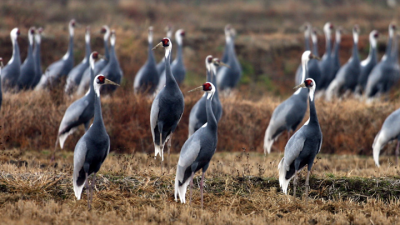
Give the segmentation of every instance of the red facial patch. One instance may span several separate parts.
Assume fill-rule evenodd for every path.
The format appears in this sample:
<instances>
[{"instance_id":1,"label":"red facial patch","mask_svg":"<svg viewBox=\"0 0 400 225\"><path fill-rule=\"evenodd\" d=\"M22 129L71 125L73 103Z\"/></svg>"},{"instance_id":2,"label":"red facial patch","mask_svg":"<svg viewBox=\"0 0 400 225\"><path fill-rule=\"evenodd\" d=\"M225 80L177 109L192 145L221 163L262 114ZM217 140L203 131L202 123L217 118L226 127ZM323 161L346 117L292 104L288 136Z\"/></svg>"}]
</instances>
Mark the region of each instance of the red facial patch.
<instances>
[{"instance_id":1,"label":"red facial patch","mask_svg":"<svg viewBox=\"0 0 400 225\"><path fill-rule=\"evenodd\" d=\"M162 43L164 47L170 46L169 45L169 39L165 38L166 39L162 39Z\"/></svg>"},{"instance_id":2,"label":"red facial patch","mask_svg":"<svg viewBox=\"0 0 400 225\"><path fill-rule=\"evenodd\" d=\"M394 29L396 29L396 25L393 24L391 25L392 29L396 30Z\"/></svg>"},{"instance_id":3,"label":"red facial patch","mask_svg":"<svg viewBox=\"0 0 400 225\"><path fill-rule=\"evenodd\" d=\"M74 19L71 23L72 26L75 27L75 22Z\"/></svg>"},{"instance_id":4,"label":"red facial patch","mask_svg":"<svg viewBox=\"0 0 400 225\"><path fill-rule=\"evenodd\" d=\"M182 35L184 38L185 34L185 31L182 31L181 33L181 37Z\"/></svg>"},{"instance_id":5,"label":"red facial patch","mask_svg":"<svg viewBox=\"0 0 400 225\"><path fill-rule=\"evenodd\" d=\"M103 84L105 81L105 77L103 76L99 76L98 79L98 83Z\"/></svg>"},{"instance_id":6,"label":"red facial patch","mask_svg":"<svg viewBox=\"0 0 400 225\"><path fill-rule=\"evenodd\" d=\"M211 84L207 82L208 83L204 83L203 86L203 91L211 91L212 89L212 88Z\"/></svg>"},{"instance_id":7,"label":"red facial patch","mask_svg":"<svg viewBox=\"0 0 400 225\"><path fill-rule=\"evenodd\" d=\"M18 29L17 31L17 35L20 35L20 31Z\"/></svg>"},{"instance_id":8,"label":"red facial patch","mask_svg":"<svg viewBox=\"0 0 400 225\"><path fill-rule=\"evenodd\" d=\"M210 56L208 57L207 58L207 62L210 63L212 62L212 57Z\"/></svg>"},{"instance_id":9,"label":"red facial patch","mask_svg":"<svg viewBox=\"0 0 400 225\"><path fill-rule=\"evenodd\" d=\"M43 28L40 27L38 30L39 33L42 33L43 32Z\"/></svg>"},{"instance_id":10,"label":"red facial patch","mask_svg":"<svg viewBox=\"0 0 400 225\"><path fill-rule=\"evenodd\" d=\"M106 33L106 28L102 27L101 29L101 33Z\"/></svg>"},{"instance_id":11,"label":"red facial patch","mask_svg":"<svg viewBox=\"0 0 400 225\"><path fill-rule=\"evenodd\" d=\"M310 79L306 79L305 81L306 87L312 87L313 85L313 81Z\"/></svg>"},{"instance_id":12,"label":"red facial patch","mask_svg":"<svg viewBox=\"0 0 400 225\"><path fill-rule=\"evenodd\" d=\"M33 34L35 33L35 31L32 27L32 29L30 29L30 33Z\"/></svg>"},{"instance_id":13,"label":"red facial patch","mask_svg":"<svg viewBox=\"0 0 400 225\"><path fill-rule=\"evenodd\" d=\"M374 38L378 38L379 37L379 33L377 32L375 32L373 36Z\"/></svg>"},{"instance_id":14,"label":"red facial patch","mask_svg":"<svg viewBox=\"0 0 400 225\"><path fill-rule=\"evenodd\" d=\"M97 59L98 57L98 51L97 53L96 51L92 53L92 57L93 59Z\"/></svg>"}]
</instances>

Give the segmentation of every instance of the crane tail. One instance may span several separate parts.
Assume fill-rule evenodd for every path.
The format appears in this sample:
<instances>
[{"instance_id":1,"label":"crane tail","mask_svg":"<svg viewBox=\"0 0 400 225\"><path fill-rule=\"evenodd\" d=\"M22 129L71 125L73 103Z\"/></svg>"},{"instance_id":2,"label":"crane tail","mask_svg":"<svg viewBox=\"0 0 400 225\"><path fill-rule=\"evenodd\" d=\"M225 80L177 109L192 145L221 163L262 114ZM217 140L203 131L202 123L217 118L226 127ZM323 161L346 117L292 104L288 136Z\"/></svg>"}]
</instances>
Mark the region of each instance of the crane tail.
<instances>
[{"instance_id":1,"label":"crane tail","mask_svg":"<svg viewBox=\"0 0 400 225\"><path fill-rule=\"evenodd\" d=\"M59 135L59 141L61 149L63 149L64 144L69 135L70 135L76 131L78 129L76 128L71 128L73 129L69 129L71 130L67 132Z\"/></svg>"},{"instance_id":2,"label":"crane tail","mask_svg":"<svg viewBox=\"0 0 400 225\"><path fill-rule=\"evenodd\" d=\"M269 137L270 136L266 133L264 140L264 152L265 156L268 151L268 154L270 154L272 146L274 142L274 139Z\"/></svg>"},{"instance_id":3,"label":"crane tail","mask_svg":"<svg viewBox=\"0 0 400 225\"><path fill-rule=\"evenodd\" d=\"M286 174L288 170L289 169L284 160L284 158L283 157L278 166L279 174L279 179L280 187L281 187L283 192L287 195L287 191L290 181L292 179L293 175L291 178L287 179L286 178Z\"/></svg>"},{"instance_id":4,"label":"crane tail","mask_svg":"<svg viewBox=\"0 0 400 225\"><path fill-rule=\"evenodd\" d=\"M190 183L190 179L188 179L181 185L179 185L179 181L177 177L175 179L175 200L177 203L178 199L178 195L181 203L186 203L185 199L185 195L187 190L187 188Z\"/></svg>"},{"instance_id":5,"label":"crane tail","mask_svg":"<svg viewBox=\"0 0 400 225\"><path fill-rule=\"evenodd\" d=\"M85 178L85 181L80 185L78 184L79 170L75 170L74 168L73 177L73 187L75 195L78 201L79 200L80 200L83 188L86 182L87 182Z\"/></svg>"},{"instance_id":6,"label":"crane tail","mask_svg":"<svg viewBox=\"0 0 400 225\"><path fill-rule=\"evenodd\" d=\"M380 167L379 160L379 155L382 148L385 144L385 136L383 132L381 130L377 135L374 140L374 142L372 146L373 150L373 156L375 163L377 167Z\"/></svg>"},{"instance_id":7,"label":"crane tail","mask_svg":"<svg viewBox=\"0 0 400 225\"><path fill-rule=\"evenodd\" d=\"M338 82L335 78L328 87L326 91L325 96L326 101L331 101L333 99L334 95L336 95L338 87Z\"/></svg>"}]
</instances>

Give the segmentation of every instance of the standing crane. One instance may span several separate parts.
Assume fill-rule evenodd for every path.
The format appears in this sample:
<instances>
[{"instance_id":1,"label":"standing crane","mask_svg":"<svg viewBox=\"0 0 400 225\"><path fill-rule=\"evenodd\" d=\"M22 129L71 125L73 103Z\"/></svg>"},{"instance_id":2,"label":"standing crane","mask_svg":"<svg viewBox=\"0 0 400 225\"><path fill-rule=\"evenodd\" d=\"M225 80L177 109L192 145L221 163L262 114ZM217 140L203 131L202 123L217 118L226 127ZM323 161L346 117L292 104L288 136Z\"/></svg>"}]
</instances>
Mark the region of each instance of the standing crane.
<instances>
[{"instance_id":1,"label":"standing crane","mask_svg":"<svg viewBox=\"0 0 400 225\"><path fill-rule=\"evenodd\" d=\"M34 38L35 32L35 28L31 27L28 32L28 39L29 41L28 52L27 56L25 60L21 66L20 73L20 75L17 82L19 91L20 90L26 90L30 88L33 80L35 79L36 72L35 65L35 61L33 53Z\"/></svg>"},{"instance_id":2,"label":"standing crane","mask_svg":"<svg viewBox=\"0 0 400 225\"><path fill-rule=\"evenodd\" d=\"M178 201L178 195L181 203L186 203L185 196L187 188L190 182L190 204L192 199L193 177L196 172L202 169L202 176L200 184L201 196L201 206L203 209L203 191L205 172L207 171L210 162L216 150L218 138L217 136L218 124L214 115L212 107L212 101L215 91L215 87L211 82L207 82L198 88L206 92L207 98L206 107L207 123L205 124L191 136L189 138L184 144L181 150L176 172L175 183L175 201Z\"/></svg>"},{"instance_id":3,"label":"standing crane","mask_svg":"<svg viewBox=\"0 0 400 225\"><path fill-rule=\"evenodd\" d=\"M153 27L149 27L148 32L148 57L146 63L142 66L138 72L135 77L133 88L135 94L142 93L146 93L150 95L151 95L156 91L159 80L159 75L157 70L156 63L152 49L153 31Z\"/></svg>"},{"instance_id":4,"label":"standing crane","mask_svg":"<svg viewBox=\"0 0 400 225\"><path fill-rule=\"evenodd\" d=\"M165 56L166 64L165 73L166 81L165 85L157 95L154 100L151 107L150 120L152 136L155 149L155 158L159 153L161 157L161 172L162 172L164 156L163 151L165 143L169 140L168 147L168 172L170 165L170 152L172 136L183 114L184 108L184 97L171 71L170 60L172 47L172 43L169 38L163 38L160 43L156 45L153 49L155 49L161 46L165 48Z\"/></svg>"},{"instance_id":5,"label":"standing crane","mask_svg":"<svg viewBox=\"0 0 400 225\"><path fill-rule=\"evenodd\" d=\"M288 140L290 137L290 133L296 130L297 126L300 124L303 119L307 109L307 89L297 89L292 96L280 104L274 111L271 118L268 126L265 133L264 142L264 153L270 153L273 144L286 129L288 136ZM307 65L309 65L309 60L314 59L319 59L318 57L313 55L310 51L305 51L302 55L301 59L302 69L302 81L304 82L308 75L308 70Z\"/></svg>"},{"instance_id":6,"label":"standing crane","mask_svg":"<svg viewBox=\"0 0 400 225\"><path fill-rule=\"evenodd\" d=\"M5 92L10 92L14 90L17 86L17 82L20 75L20 69L21 65L20 52L18 44L17 39L20 34L20 32L18 28L13 28L15 29L11 30L10 35L13 47L13 53L11 58L8 62L6 66L3 68L1 76L2 91Z\"/></svg>"},{"instance_id":7,"label":"standing crane","mask_svg":"<svg viewBox=\"0 0 400 225\"><path fill-rule=\"evenodd\" d=\"M308 196L309 188L309 180L310 172L316 156L320 151L322 143L322 134L317 115L314 99L314 95L316 88L316 84L314 80L310 78L308 78L301 84L295 87L295 89L302 88L307 88L309 91L309 103L310 117L308 121L290 138L285 147L284 156L278 165L279 175L279 183L284 193L287 194L287 191L290 180L294 177L293 187L294 191L293 196L296 196L297 174L305 165L308 165L307 175L305 184L306 186L306 196Z\"/></svg>"},{"instance_id":8,"label":"standing crane","mask_svg":"<svg viewBox=\"0 0 400 225\"><path fill-rule=\"evenodd\" d=\"M74 151L73 187L76 198L80 200L84 184L86 186L88 201L88 208L91 209L91 204L93 196L93 190L95 186L95 177L105 159L108 155L110 150L110 139L105 128L101 110L100 91L100 87L104 85L109 84L118 86L119 85L107 79L102 74L95 76L93 83L95 95L93 96L94 106L94 119L93 123L84 135L80 139L77 144ZM89 186L89 176L93 174L91 183Z\"/></svg>"}]
</instances>

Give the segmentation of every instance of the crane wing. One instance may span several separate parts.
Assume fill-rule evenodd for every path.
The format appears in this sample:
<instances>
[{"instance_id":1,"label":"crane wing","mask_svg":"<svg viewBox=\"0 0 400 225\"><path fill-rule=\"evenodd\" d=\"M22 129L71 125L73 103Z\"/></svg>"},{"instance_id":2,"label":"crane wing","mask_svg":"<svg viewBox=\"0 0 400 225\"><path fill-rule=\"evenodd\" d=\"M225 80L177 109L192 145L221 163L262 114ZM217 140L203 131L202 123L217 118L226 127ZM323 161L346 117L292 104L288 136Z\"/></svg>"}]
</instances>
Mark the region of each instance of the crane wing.
<instances>
[{"instance_id":1,"label":"crane wing","mask_svg":"<svg viewBox=\"0 0 400 225\"><path fill-rule=\"evenodd\" d=\"M77 121L89 104L89 100L85 96L80 99L74 102L70 105L66 111L62 120L60 124L59 130L59 134L62 133L64 133L66 128L72 123Z\"/></svg>"},{"instance_id":2,"label":"crane wing","mask_svg":"<svg viewBox=\"0 0 400 225\"><path fill-rule=\"evenodd\" d=\"M155 139L154 135L154 130L157 125L158 118L159 112L159 95L157 95L152 104L151 108L150 117L150 121L151 129L153 140Z\"/></svg>"},{"instance_id":3,"label":"crane wing","mask_svg":"<svg viewBox=\"0 0 400 225\"><path fill-rule=\"evenodd\" d=\"M85 160L87 152L87 146L85 140L85 134L78 142L75 148L74 153L74 160L73 181L73 186L75 194L78 200L80 199L83 187L85 183L86 178L84 174L80 174L81 169L82 170Z\"/></svg>"},{"instance_id":4,"label":"crane wing","mask_svg":"<svg viewBox=\"0 0 400 225\"><path fill-rule=\"evenodd\" d=\"M303 149L305 141L306 140L304 135L303 134L302 128L295 133L289 140L285 147L284 156L285 167L286 165L287 169L291 163L298 157L300 153Z\"/></svg>"},{"instance_id":5,"label":"crane wing","mask_svg":"<svg viewBox=\"0 0 400 225\"><path fill-rule=\"evenodd\" d=\"M185 143L182 148L179 159L177 167L177 172L176 176L180 182L182 182L184 177L185 170L195 161L201 149L200 139L198 135L196 135L200 130L200 129L194 133Z\"/></svg>"}]
</instances>

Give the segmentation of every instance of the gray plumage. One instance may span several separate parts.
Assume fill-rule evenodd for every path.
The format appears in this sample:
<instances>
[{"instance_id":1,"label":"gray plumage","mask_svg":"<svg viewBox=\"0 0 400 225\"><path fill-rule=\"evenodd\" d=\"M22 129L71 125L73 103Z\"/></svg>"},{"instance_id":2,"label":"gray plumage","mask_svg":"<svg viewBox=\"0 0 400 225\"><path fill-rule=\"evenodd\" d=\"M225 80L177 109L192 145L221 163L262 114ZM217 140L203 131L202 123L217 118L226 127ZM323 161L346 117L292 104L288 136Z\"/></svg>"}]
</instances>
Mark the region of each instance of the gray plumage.
<instances>
[{"instance_id":1,"label":"gray plumage","mask_svg":"<svg viewBox=\"0 0 400 225\"><path fill-rule=\"evenodd\" d=\"M102 75L97 75L93 82L94 90L95 94L93 97L95 111L93 123L85 134L80 139L75 147L74 156L73 186L75 195L78 200L80 200L83 187L86 184L88 200L88 207L91 208L90 203L93 195L92 191L95 185L95 176L105 159L108 155L110 150L110 140L103 121L101 109L100 92L100 87L105 84L110 84L117 85L117 84L107 79ZM94 173L90 188L89 185L88 177Z\"/></svg>"},{"instance_id":2,"label":"gray plumage","mask_svg":"<svg viewBox=\"0 0 400 225\"><path fill-rule=\"evenodd\" d=\"M265 133L264 142L264 153L270 153L273 144L282 133L286 130L290 135L290 132L295 131L297 127L303 119L307 109L307 89L298 89L293 95L279 105L274 111L272 115L268 126ZM307 64L309 64L309 60L315 57L310 51L305 51L302 55L301 60L302 68L302 83L306 79L308 72Z\"/></svg>"},{"instance_id":3,"label":"gray plumage","mask_svg":"<svg viewBox=\"0 0 400 225\"><path fill-rule=\"evenodd\" d=\"M312 32L312 29L311 24L307 23L306 23L303 28L304 28L305 47L305 51L310 50L310 44L309 40ZM296 71L295 79L295 83L296 85L302 82L302 64L300 63ZM315 45L315 43L312 44ZM315 52L312 53L315 54ZM309 69L309 64L308 67Z\"/></svg>"},{"instance_id":4,"label":"gray plumage","mask_svg":"<svg viewBox=\"0 0 400 225\"><path fill-rule=\"evenodd\" d=\"M16 89L17 87L17 82L20 75L20 70L21 64L20 53L18 44L17 39L20 33L18 28L14 28L10 33L12 43L13 47L13 53L11 58L3 69L2 71L1 78L2 91L5 92L9 92Z\"/></svg>"},{"instance_id":5,"label":"gray plumage","mask_svg":"<svg viewBox=\"0 0 400 225\"><path fill-rule=\"evenodd\" d=\"M87 94L74 102L68 107L60 124L58 132L58 138L57 142L59 141L61 149L63 147L64 143L68 136L74 132L77 128L79 126L83 124L85 126L85 130L88 130L90 122L94 115L94 98L95 92L94 88L93 81ZM91 76L94 80L94 62L98 57L98 52L93 52L90 56Z\"/></svg>"},{"instance_id":6,"label":"gray plumage","mask_svg":"<svg viewBox=\"0 0 400 225\"><path fill-rule=\"evenodd\" d=\"M83 74L90 66L89 60L91 52L90 41L90 27L86 27L85 40L85 54L84 58L81 63L74 67L68 74L65 89L65 93L69 95L73 94L73 92L75 92L79 85L81 81Z\"/></svg>"},{"instance_id":7,"label":"gray plumage","mask_svg":"<svg viewBox=\"0 0 400 225\"><path fill-rule=\"evenodd\" d=\"M111 43L109 58L110 56L109 62L101 71L100 73L102 74L108 79L118 84L120 84L122 80L123 74L118 61L115 50L116 35L114 29L111 33L110 40L110 45ZM114 85L106 85L108 86L104 86L101 90L102 93L107 94L111 94L116 90L118 86Z\"/></svg>"},{"instance_id":8,"label":"gray plumage","mask_svg":"<svg viewBox=\"0 0 400 225\"><path fill-rule=\"evenodd\" d=\"M173 75L175 79L179 86L182 83L185 77L186 71L183 61L183 38L185 35L185 31L181 29L180 29L176 31L175 36L176 41L178 46L177 49L177 55L175 59L172 63L171 66L171 70ZM160 90L164 87L165 83L166 79L165 81L166 75L165 77L166 70L164 70L160 77L158 87L157 89Z\"/></svg>"},{"instance_id":9,"label":"gray plumage","mask_svg":"<svg viewBox=\"0 0 400 225\"><path fill-rule=\"evenodd\" d=\"M206 104L207 99L207 95L205 93L196 103L192 108L189 117L189 137L196 131L202 127L207 121ZM218 68L220 63L218 59L213 60L212 55L207 56L205 61L207 70L207 82L211 82L216 87L216 68ZM222 106L218 96L218 91L216 88L215 91L214 96L212 100L212 109L218 123L222 115Z\"/></svg>"},{"instance_id":10,"label":"gray plumage","mask_svg":"<svg viewBox=\"0 0 400 225\"><path fill-rule=\"evenodd\" d=\"M377 45L378 31L374 30L370 32L369 36L370 48L368 57L364 60L361 63L360 73L356 90L357 95L358 94L362 94L366 87L369 75L372 70L376 65L378 63L377 58Z\"/></svg>"},{"instance_id":11,"label":"gray plumage","mask_svg":"<svg viewBox=\"0 0 400 225\"><path fill-rule=\"evenodd\" d=\"M153 141L155 148L155 158L159 153L163 161L163 152L164 144L168 141L175 130L182 116L184 109L184 100L183 95L171 71L171 67L169 61L171 56L172 44L169 38L164 38L155 48L161 44L165 49L166 67L166 84L157 95L154 100L151 107L150 119L151 129Z\"/></svg>"},{"instance_id":12,"label":"gray plumage","mask_svg":"<svg viewBox=\"0 0 400 225\"><path fill-rule=\"evenodd\" d=\"M104 67L108 64L110 56L108 44L109 39L110 35L110 30L108 26L104 25L100 31L104 35L103 39L104 43L104 58L101 59L95 63L94 75L95 74L99 74ZM91 84L90 67L88 67L82 76L81 81L77 90L77 95L82 95L86 92L90 85Z\"/></svg>"},{"instance_id":13,"label":"gray plumage","mask_svg":"<svg viewBox=\"0 0 400 225\"><path fill-rule=\"evenodd\" d=\"M227 24L224 29L225 37L225 45L223 55L221 60L226 63L227 62L229 61L229 50L231 38L230 35L231 37L230 29L231 31L231 25L229 24ZM217 70L218 71L220 70L220 66Z\"/></svg>"},{"instance_id":14,"label":"gray plumage","mask_svg":"<svg viewBox=\"0 0 400 225\"><path fill-rule=\"evenodd\" d=\"M326 92L326 100L331 101L334 97L338 97L345 93L349 91L352 92L355 90L360 72L360 62L358 52L358 37L359 29L356 24L353 29L353 42L352 55L348 62L341 67L337 74L335 78L329 85Z\"/></svg>"},{"instance_id":15,"label":"gray plumage","mask_svg":"<svg viewBox=\"0 0 400 225\"><path fill-rule=\"evenodd\" d=\"M321 69L322 76L321 77L320 82L316 81L319 85L318 90L323 90L327 88L330 84L334 78L333 69L333 60L331 52L331 46L332 42L331 37L331 33L333 29L333 25L329 22L327 22L324 26L324 31L326 42L326 50L319 64Z\"/></svg>"},{"instance_id":16,"label":"gray plumage","mask_svg":"<svg viewBox=\"0 0 400 225\"><path fill-rule=\"evenodd\" d=\"M67 76L72 69L74 65L73 47L74 43L74 34L75 20L71 20L69 23L69 45L67 53L58 61L53 63L47 68L45 72L45 76L42 76L38 89L41 89L49 87L51 88L54 87L59 84L61 78Z\"/></svg>"},{"instance_id":17,"label":"gray plumage","mask_svg":"<svg viewBox=\"0 0 400 225\"><path fill-rule=\"evenodd\" d=\"M134 84L133 86L135 94L140 93L146 93L151 95L152 94L156 91L158 83L159 83L159 75L156 67L156 63L152 49L153 32L153 28L151 26L148 31L148 57L146 62L140 69L136 75L134 80Z\"/></svg>"},{"instance_id":18,"label":"gray plumage","mask_svg":"<svg viewBox=\"0 0 400 225\"><path fill-rule=\"evenodd\" d=\"M34 79L35 79L36 73L36 69L35 60L33 54L33 45L35 32L35 28L31 27L28 32L28 37L29 43L27 56L25 60L21 66L20 75L17 82L19 91L20 90L26 90L30 88Z\"/></svg>"},{"instance_id":19,"label":"gray plumage","mask_svg":"<svg viewBox=\"0 0 400 225\"><path fill-rule=\"evenodd\" d=\"M388 48L385 55L382 59L381 62L376 65L371 72L368 79L365 91L365 95L370 101L374 97L383 94L387 94L390 90L393 85L397 83L400 75L400 71L398 61L398 40L396 34L394 38L394 45L392 44L388 44ZM394 26L389 26L389 33L392 38L395 31L396 27ZM393 45L393 49L391 49L392 45ZM391 39L390 43L393 42Z\"/></svg>"},{"instance_id":20,"label":"gray plumage","mask_svg":"<svg viewBox=\"0 0 400 225\"><path fill-rule=\"evenodd\" d=\"M228 57L228 61L223 63L225 63L230 66L228 67L221 67L221 68L218 72L217 76L217 80L218 90L222 92L229 93L231 89L235 88L240 80L242 73L242 69L240 64L236 56L235 49L235 42L236 33L233 28L230 28L230 35L227 40L229 44L227 45L229 46L227 52Z\"/></svg>"},{"instance_id":21,"label":"gray plumage","mask_svg":"<svg viewBox=\"0 0 400 225\"><path fill-rule=\"evenodd\" d=\"M36 31L35 38L34 56L35 64L35 76L31 84L31 89L34 89L38 84L39 83L43 73L42 74L41 61L41 34L43 30L42 28L38 28Z\"/></svg>"},{"instance_id":22,"label":"gray plumage","mask_svg":"<svg viewBox=\"0 0 400 225\"><path fill-rule=\"evenodd\" d=\"M339 70L341 66L340 60L339 49L340 49L341 37L342 30L340 26L339 28L336 29L335 36L335 44L333 48L332 56L333 60L333 70L332 75L333 73L333 79L336 77L337 73Z\"/></svg>"},{"instance_id":23,"label":"gray plumage","mask_svg":"<svg viewBox=\"0 0 400 225\"><path fill-rule=\"evenodd\" d=\"M207 81L202 87L207 94L206 107L207 123L203 127L198 130L191 136L189 138L182 147L177 167L175 181L175 201L178 201L178 195L181 203L186 203L185 196L187 187L189 183L193 184L193 175L202 168L202 178L200 183L201 193L201 205L203 208L203 192L204 176L209 166L210 161L214 154L215 153L218 139L217 135L218 125L212 109L212 99L214 94L215 88L213 84ZM190 194L190 201L191 199L191 192Z\"/></svg>"},{"instance_id":24,"label":"gray plumage","mask_svg":"<svg viewBox=\"0 0 400 225\"><path fill-rule=\"evenodd\" d=\"M396 139L397 139L396 156L396 165L398 161L399 152L400 134L400 109L397 109L397 110L390 114L386 119L383 124L381 129L378 133L375 138L372 146L373 150L373 156L376 166L380 167L379 160L379 155L381 150L387 143Z\"/></svg>"},{"instance_id":25,"label":"gray plumage","mask_svg":"<svg viewBox=\"0 0 400 225\"><path fill-rule=\"evenodd\" d=\"M309 77L306 81L297 87L309 88L309 101L310 117L308 121L290 138L285 147L284 156L278 165L279 175L279 183L284 193L287 194L287 190L290 180L295 176L294 185L294 197L296 194L297 176L297 172L301 170L306 165L308 165L308 171L306 181L306 196L308 195L309 181L309 176L315 157L320 150L322 143L322 134L318 120L314 100L314 95L316 87L316 82Z\"/></svg>"}]
</instances>

